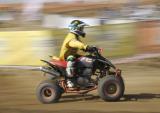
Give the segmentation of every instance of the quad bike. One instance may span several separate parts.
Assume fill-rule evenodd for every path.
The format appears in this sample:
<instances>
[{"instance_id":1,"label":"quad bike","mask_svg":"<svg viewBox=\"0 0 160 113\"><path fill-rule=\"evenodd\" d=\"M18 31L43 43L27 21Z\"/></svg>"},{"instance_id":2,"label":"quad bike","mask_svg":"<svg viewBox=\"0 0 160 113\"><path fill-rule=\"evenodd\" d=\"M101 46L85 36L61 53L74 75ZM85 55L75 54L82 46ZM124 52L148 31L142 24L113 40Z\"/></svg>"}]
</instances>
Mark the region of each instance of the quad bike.
<instances>
[{"instance_id":1,"label":"quad bike","mask_svg":"<svg viewBox=\"0 0 160 113\"><path fill-rule=\"evenodd\" d=\"M117 101L123 96L125 89L125 87L123 79L121 75L121 70L116 68L110 61L102 56L101 53L100 49L96 48L94 52L93 51L88 54L88 55L80 57L76 59L75 68L76 76L74 76L74 84L76 84L76 87L72 88L68 87L67 84L67 78L66 70L67 62L53 59L49 61L41 60L47 64L47 66L41 67L41 71L48 75L48 79L44 81L41 82L37 88L36 93L38 100L43 103L53 103L58 102L58 101L63 93L70 93L85 94L93 90L97 89L100 97L102 99L105 101Z\"/></svg>"}]
</instances>

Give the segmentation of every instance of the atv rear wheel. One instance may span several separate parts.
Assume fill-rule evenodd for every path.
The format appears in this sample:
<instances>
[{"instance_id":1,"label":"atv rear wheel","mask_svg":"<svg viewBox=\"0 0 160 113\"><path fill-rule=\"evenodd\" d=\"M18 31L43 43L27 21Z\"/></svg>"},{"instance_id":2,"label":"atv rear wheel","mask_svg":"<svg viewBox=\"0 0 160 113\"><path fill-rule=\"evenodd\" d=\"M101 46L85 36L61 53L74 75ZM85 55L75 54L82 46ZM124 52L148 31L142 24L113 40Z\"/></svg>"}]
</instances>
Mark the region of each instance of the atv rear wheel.
<instances>
[{"instance_id":1,"label":"atv rear wheel","mask_svg":"<svg viewBox=\"0 0 160 113\"><path fill-rule=\"evenodd\" d=\"M123 96L124 92L124 83L116 77L114 75L110 75L105 77L104 77L101 79L100 80L98 84L98 91L99 95L103 100L108 101L117 101Z\"/></svg>"},{"instance_id":2,"label":"atv rear wheel","mask_svg":"<svg viewBox=\"0 0 160 113\"><path fill-rule=\"evenodd\" d=\"M62 94L62 88L57 84L58 83L52 80L44 80L46 81L41 82L37 88L36 93L37 97L39 101L46 104L58 102Z\"/></svg>"}]
</instances>

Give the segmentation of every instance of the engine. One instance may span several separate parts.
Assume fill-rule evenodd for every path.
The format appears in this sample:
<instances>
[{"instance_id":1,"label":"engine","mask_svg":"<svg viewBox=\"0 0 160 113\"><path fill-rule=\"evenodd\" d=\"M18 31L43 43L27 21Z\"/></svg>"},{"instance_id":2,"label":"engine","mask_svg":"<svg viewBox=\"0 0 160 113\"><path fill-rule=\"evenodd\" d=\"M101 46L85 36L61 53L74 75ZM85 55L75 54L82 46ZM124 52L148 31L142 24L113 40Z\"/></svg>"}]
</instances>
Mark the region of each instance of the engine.
<instances>
[{"instance_id":1,"label":"engine","mask_svg":"<svg viewBox=\"0 0 160 113\"><path fill-rule=\"evenodd\" d=\"M77 84L83 87L89 86L88 85L89 83L89 79L85 77L78 77L77 80Z\"/></svg>"},{"instance_id":2,"label":"engine","mask_svg":"<svg viewBox=\"0 0 160 113\"><path fill-rule=\"evenodd\" d=\"M86 57L82 57L80 58L79 58L78 62L76 64L77 70L76 71L78 76L77 80L77 84L81 86L85 87L90 83L90 79L92 74L93 63L93 59Z\"/></svg>"},{"instance_id":3,"label":"engine","mask_svg":"<svg viewBox=\"0 0 160 113\"><path fill-rule=\"evenodd\" d=\"M87 86L89 84L92 73L92 68L81 68L83 69L79 69L79 71L77 81L78 85L86 87L84 86Z\"/></svg>"}]
</instances>

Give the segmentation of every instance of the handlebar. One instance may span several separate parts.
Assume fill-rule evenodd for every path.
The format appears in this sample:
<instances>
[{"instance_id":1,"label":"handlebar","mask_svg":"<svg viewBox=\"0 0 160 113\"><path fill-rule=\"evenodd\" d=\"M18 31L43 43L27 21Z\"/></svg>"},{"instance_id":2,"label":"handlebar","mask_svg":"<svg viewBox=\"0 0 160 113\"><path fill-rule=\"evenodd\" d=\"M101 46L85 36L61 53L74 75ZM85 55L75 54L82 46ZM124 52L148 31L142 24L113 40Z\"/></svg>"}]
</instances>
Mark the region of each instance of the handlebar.
<instances>
[{"instance_id":1,"label":"handlebar","mask_svg":"<svg viewBox=\"0 0 160 113\"><path fill-rule=\"evenodd\" d=\"M95 50L91 52L90 53L95 55L98 59L102 59L101 60L106 62L112 67L115 69L116 67L106 58L101 55L102 49L103 48L99 48L95 47Z\"/></svg>"},{"instance_id":2,"label":"handlebar","mask_svg":"<svg viewBox=\"0 0 160 113\"><path fill-rule=\"evenodd\" d=\"M87 51L91 54L94 54L95 56L100 57L101 55L101 53L102 49L100 48L94 47L94 50L90 51Z\"/></svg>"}]
</instances>

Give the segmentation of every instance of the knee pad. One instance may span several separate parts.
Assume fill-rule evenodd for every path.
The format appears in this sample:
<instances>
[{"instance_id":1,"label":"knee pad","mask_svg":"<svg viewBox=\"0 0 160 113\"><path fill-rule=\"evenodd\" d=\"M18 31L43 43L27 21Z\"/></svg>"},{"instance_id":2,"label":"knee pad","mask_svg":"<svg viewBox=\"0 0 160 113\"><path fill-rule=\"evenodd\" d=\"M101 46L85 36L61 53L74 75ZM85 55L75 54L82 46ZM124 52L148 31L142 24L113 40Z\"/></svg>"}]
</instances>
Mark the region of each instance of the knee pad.
<instances>
[{"instance_id":1,"label":"knee pad","mask_svg":"<svg viewBox=\"0 0 160 113\"><path fill-rule=\"evenodd\" d=\"M75 59L76 58L72 55L70 55L67 57L67 61L74 61Z\"/></svg>"}]
</instances>

